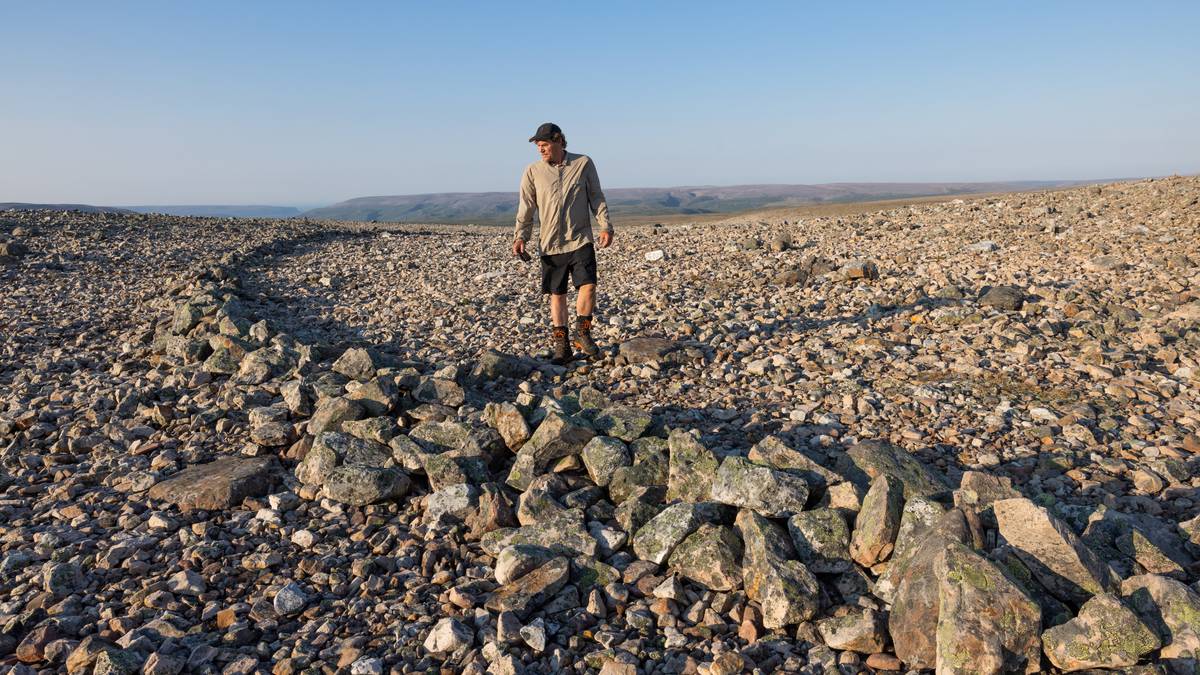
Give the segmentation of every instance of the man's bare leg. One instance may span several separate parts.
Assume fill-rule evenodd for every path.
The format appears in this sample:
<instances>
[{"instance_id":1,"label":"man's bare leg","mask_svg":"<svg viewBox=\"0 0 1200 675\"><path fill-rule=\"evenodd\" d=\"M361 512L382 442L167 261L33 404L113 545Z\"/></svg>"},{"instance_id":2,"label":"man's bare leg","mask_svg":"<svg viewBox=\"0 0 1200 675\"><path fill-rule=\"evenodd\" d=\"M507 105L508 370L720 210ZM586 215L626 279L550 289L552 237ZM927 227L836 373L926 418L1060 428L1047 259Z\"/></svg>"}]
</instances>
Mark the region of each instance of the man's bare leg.
<instances>
[{"instance_id":1,"label":"man's bare leg","mask_svg":"<svg viewBox=\"0 0 1200 675\"><path fill-rule=\"evenodd\" d=\"M565 294L550 294L550 309L552 325L558 327L567 325L567 298Z\"/></svg>"},{"instance_id":2,"label":"man's bare leg","mask_svg":"<svg viewBox=\"0 0 1200 675\"><path fill-rule=\"evenodd\" d=\"M592 316L595 304L595 284L586 284L578 288L578 293L576 305L577 316ZM564 300L564 313L565 311L565 298Z\"/></svg>"}]
</instances>

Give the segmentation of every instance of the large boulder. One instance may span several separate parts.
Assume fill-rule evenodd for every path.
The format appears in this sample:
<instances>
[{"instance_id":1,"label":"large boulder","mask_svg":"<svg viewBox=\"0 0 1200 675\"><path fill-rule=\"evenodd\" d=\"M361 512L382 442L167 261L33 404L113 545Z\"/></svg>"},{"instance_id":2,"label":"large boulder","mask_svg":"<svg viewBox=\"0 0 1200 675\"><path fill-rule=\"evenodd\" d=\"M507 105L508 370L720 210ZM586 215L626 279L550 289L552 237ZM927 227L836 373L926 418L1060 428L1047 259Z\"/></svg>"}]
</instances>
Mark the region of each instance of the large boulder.
<instances>
[{"instance_id":1,"label":"large boulder","mask_svg":"<svg viewBox=\"0 0 1200 675\"><path fill-rule=\"evenodd\" d=\"M343 421L363 419L366 415L365 411L361 405L341 397L332 397L324 399L319 403L308 424L307 429L309 434L317 435L327 431L341 431Z\"/></svg>"},{"instance_id":2,"label":"large boulder","mask_svg":"<svg viewBox=\"0 0 1200 675\"><path fill-rule=\"evenodd\" d=\"M630 339L622 343L619 347L619 354L630 363L637 363L654 362L667 363L677 360L681 346L678 342L658 337L644 336Z\"/></svg>"},{"instance_id":3,"label":"large boulder","mask_svg":"<svg viewBox=\"0 0 1200 675\"><path fill-rule=\"evenodd\" d=\"M619 439L607 436L595 436L582 449L581 456L592 482L601 487L607 486L618 469L630 465L631 461L630 452L626 444Z\"/></svg>"},{"instance_id":4,"label":"large boulder","mask_svg":"<svg viewBox=\"0 0 1200 675\"><path fill-rule=\"evenodd\" d=\"M889 564L873 585L872 594L888 603L893 601L898 578L910 559L920 548L920 544L947 510L945 506L927 497L916 497L907 500L905 503Z\"/></svg>"},{"instance_id":5,"label":"large boulder","mask_svg":"<svg viewBox=\"0 0 1200 675\"><path fill-rule=\"evenodd\" d=\"M825 508L794 514L788 521L788 528L799 560L815 573L833 574L849 572L853 567L849 549L850 541L850 530L843 515L838 510Z\"/></svg>"},{"instance_id":6,"label":"large boulder","mask_svg":"<svg viewBox=\"0 0 1200 675\"><path fill-rule=\"evenodd\" d=\"M744 544L743 581L747 596L761 605L764 628L775 629L813 619L820 606L820 588L816 579L804 564L798 560L786 533L779 527L754 511L742 510L737 515L735 526Z\"/></svg>"},{"instance_id":7,"label":"large boulder","mask_svg":"<svg viewBox=\"0 0 1200 675\"><path fill-rule=\"evenodd\" d=\"M1096 668L1115 669L1136 665L1140 658L1162 646L1160 639L1138 616L1115 597L1107 593L1099 593L1085 603L1076 618L1045 631L1042 638L1045 654L1054 666L1065 672L1071 672Z\"/></svg>"},{"instance_id":8,"label":"large boulder","mask_svg":"<svg viewBox=\"0 0 1200 675\"><path fill-rule=\"evenodd\" d=\"M1076 605L1086 602L1091 596L1113 588L1116 576L1106 563L1081 541L1068 525L1028 499L1014 498L996 501L993 505L1001 534L1013 548L1041 585L1061 600Z\"/></svg>"},{"instance_id":9,"label":"large boulder","mask_svg":"<svg viewBox=\"0 0 1200 675\"><path fill-rule=\"evenodd\" d=\"M278 462L272 457L245 458L239 457L225 457L206 464L189 467L151 487L147 494L152 499L162 500L175 505L182 510L220 510L233 507L241 503L245 498L266 495L278 481L280 468Z\"/></svg>"},{"instance_id":10,"label":"large boulder","mask_svg":"<svg viewBox=\"0 0 1200 675\"><path fill-rule=\"evenodd\" d=\"M632 442L641 436L652 425L652 416L648 412L636 407L620 405L605 407L593 418L593 425L599 433L618 438L626 442Z\"/></svg>"},{"instance_id":11,"label":"large boulder","mask_svg":"<svg viewBox=\"0 0 1200 675\"><path fill-rule=\"evenodd\" d=\"M394 499L404 496L411 487L411 482L404 472L396 468L384 468L358 464L343 464L330 472L323 485L323 492L327 497L336 501L357 506L361 506Z\"/></svg>"},{"instance_id":12,"label":"large boulder","mask_svg":"<svg viewBox=\"0 0 1200 675\"><path fill-rule=\"evenodd\" d=\"M718 464L715 454L691 434L679 429L672 431L668 439L669 459L667 485L667 500L679 499L690 502L702 502L708 500Z\"/></svg>"},{"instance_id":13,"label":"large boulder","mask_svg":"<svg viewBox=\"0 0 1200 675\"><path fill-rule=\"evenodd\" d=\"M937 657L936 640L940 602L940 582L933 569L937 561L950 543L966 543L969 539L969 531L962 511L952 510L941 516L916 546L915 550L894 576L896 589L888 620L896 656L911 668L930 669L935 667Z\"/></svg>"},{"instance_id":14,"label":"large boulder","mask_svg":"<svg viewBox=\"0 0 1200 675\"><path fill-rule=\"evenodd\" d=\"M1172 673L1200 673L1200 595L1179 581L1158 575L1146 574L1128 578L1123 581L1120 588L1124 600L1138 615L1141 620L1155 631L1163 643L1158 657Z\"/></svg>"},{"instance_id":15,"label":"large boulder","mask_svg":"<svg viewBox=\"0 0 1200 675\"><path fill-rule=\"evenodd\" d=\"M1009 580L995 564L964 545L950 542L934 562L933 571L939 582L936 669L938 673L969 675L984 673L1035 672L1040 666L1040 648L1041 610L1021 589Z\"/></svg>"},{"instance_id":16,"label":"large boulder","mask_svg":"<svg viewBox=\"0 0 1200 675\"><path fill-rule=\"evenodd\" d=\"M828 486L844 481L841 475L823 466L800 451L787 446L782 440L774 436L767 436L751 447L747 456L751 461L777 469L799 474L807 481L812 491L821 495Z\"/></svg>"},{"instance_id":17,"label":"large boulder","mask_svg":"<svg viewBox=\"0 0 1200 675\"><path fill-rule=\"evenodd\" d=\"M846 459L850 462L840 471L850 479L865 485L880 475L888 475L899 480L904 486L903 494L905 499L921 496L929 496L946 492L949 488L944 479L905 450L897 445L882 440L870 440L858 443L847 450Z\"/></svg>"},{"instance_id":18,"label":"large boulder","mask_svg":"<svg viewBox=\"0 0 1200 675\"><path fill-rule=\"evenodd\" d=\"M871 567L877 563L887 559L892 553L899 528L904 504L903 485L899 479L885 474L876 477L871 486L856 517L854 529L850 542L850 556L863 567Z\"/></svg>"},{"instance_id":19,"label":"large boulder","mask_svg":"<svg viewBox=\"0 0 1200 675\"><path fill-rule=\"evenodd\" d=\"M550 462L560 458L579 453L583 448L596 434L593 428L583 419L558 413L549 413L517 453L517 459L510 472L507 482L510 486L520 490L526 489L537 475L543 472Z\"/></svg>"},{"instance_id":20,"label":"large boulder","mask_svg":"<svg viewBox=\"0 0 1200 675\"><path fill-rule=\"evenodd\" d=\"M731 591L741 585L741 560L743 551L742 542L731 528L721 525L704 523L693 533L688 536L671 552L668 565L680 575L714 591Z\"/></svg>"},{"instance_id":21,"label":"large boulder","mask_svg":"<svg viewBox=\"0 0 1200 675\"><path fill-rule=\"evenodd\" d=\"M745 458L730 456L723 460L715 473L710 491L711 499L717 502L750 509L770 518L787 518L803 510L808 498L808 484L801 476L756 464Z\"/></svg>"},{"instance_id":22,"label":"large boulder","mask_svg":"<svg viewBox=\"0 0 1200 675\"><path fill-rule=\"evenodd\" d=\"M1021 309L1024 304L1026 294L1024 290L1019 287L1008 285L990 287L979 299L980 305L1008 311L1016 311Z\"/></svg>"},{"instance_id":23,"label":"large boulder","mask_svg":"<svg viewBox=\"0 0 1200 675\"><path fill-rule=\"evenodd\" d=\"M332 370L352 379L365 380L374 376L378 368L377 357L367 350L362 348L349 348L333 363Z\"/></svg>"},{"instance_id":24,"label":"large boulder","mask_svg":"<svg viewBox=\"0 0 1200 675\"><path fill-rule=\"evenodd\" d=\"M494 612L511 611L523 620L555 596L570 580L570 563L565 557L558 557L544 564L494 592L486 604L486 608Z\"/></svg>"},{"instance_id":25,"label":"large boulder","mask_svg":"<svg viewBox=\"0 0 1200 675\"><path fill-rule=\"evenodd\" d=\"M701 522L699 508L694 504L684 502L671 505L666 508L639 529L632 539L633 550L639 558L661 565L681 541L699 527Z\"/></svg>"}]
</instances>

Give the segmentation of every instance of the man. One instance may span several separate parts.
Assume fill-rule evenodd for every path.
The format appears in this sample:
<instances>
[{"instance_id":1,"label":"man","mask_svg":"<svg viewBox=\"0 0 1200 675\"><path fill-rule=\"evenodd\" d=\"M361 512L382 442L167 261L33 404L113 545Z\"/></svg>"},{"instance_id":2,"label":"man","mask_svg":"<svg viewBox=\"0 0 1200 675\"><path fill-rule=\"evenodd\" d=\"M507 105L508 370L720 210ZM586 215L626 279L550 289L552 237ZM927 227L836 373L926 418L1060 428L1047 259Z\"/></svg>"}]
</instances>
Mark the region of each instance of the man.
<instances>
[{"instance_id":1,"label":"man","mask_svg":"<svg viewBox=\"0 0 1200 675\"><path fill-rule=\"evenodd\" d=\"M588 156L566 152L567 141L560 128L551 122L541 125L529 140L536 144L541 160L530 164L525 170L521 181L513 254L528 259L526 249L532 230L534 209L539 213L542 292L549 295L552 327L552 361L557 364L567 364L574 356L568 341L567 320L568 274L578 293L576 302L577 326L574 346L589 357L597 356L599 350L592 338L591 331L596 291L596 269L595 246L607 248L613 240L613 230L595 166ZM594 214L600 230L599 234L593 237L590 217Z\"/></svg>"}]
</instances>

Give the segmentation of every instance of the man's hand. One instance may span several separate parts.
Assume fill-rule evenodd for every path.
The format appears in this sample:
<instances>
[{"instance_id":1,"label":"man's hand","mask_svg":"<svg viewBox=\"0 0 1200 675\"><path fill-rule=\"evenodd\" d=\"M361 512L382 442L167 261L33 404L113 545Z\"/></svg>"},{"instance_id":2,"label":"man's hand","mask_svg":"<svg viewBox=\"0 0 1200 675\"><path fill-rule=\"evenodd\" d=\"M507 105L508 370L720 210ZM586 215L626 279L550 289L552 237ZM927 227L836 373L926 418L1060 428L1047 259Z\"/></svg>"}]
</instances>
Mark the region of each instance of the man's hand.
<instances>
[{"instance_id":1,"label":"man's hand","mask_svg":"<svg viewBox=\"0 0 1200 675\"><path fill-rule=\"evenodd\" d=\"M600 232L597 236L597 243L600 248L607 248L612 242L613 236L613 232Z\"/></svg>"},{"instance_id":2,"label":"man's hand","mask_svg":"<svg viewBox=\"0 0 1200 675\"><path fill-rule=\"evenodd\" d=\"M520 239L516 239L514 242L512 247L513 255L518 257L525 258L525 242Z\"/></svg>"}]
</instances>

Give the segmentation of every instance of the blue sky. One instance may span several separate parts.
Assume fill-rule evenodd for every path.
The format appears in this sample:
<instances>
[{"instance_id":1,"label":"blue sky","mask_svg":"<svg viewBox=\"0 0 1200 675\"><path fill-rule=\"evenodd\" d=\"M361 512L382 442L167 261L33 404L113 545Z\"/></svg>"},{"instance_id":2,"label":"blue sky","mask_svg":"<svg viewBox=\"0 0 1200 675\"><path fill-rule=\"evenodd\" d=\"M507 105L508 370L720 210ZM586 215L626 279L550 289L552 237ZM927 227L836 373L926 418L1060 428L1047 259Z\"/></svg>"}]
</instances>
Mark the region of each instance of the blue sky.
<instances>
[{"instance_id":1,"label":"blue sky","mask_svg":"<svg viewBox=\"0 0 1200 675\"><path fill-rule=\"evenodd\" d=\"M808 3L587 3L29 2L0 1L0 84L6 93L0 104L0 201L67 201L106 204L256 203L309 205L368 195L515 189L522 166L536 158L526 139L540 122L551 120L563 126L573 150L593 156L606 187L859 181L957 181L1091 178L1200 173L1200 2Z\"/></svg>"}]
</instances>

